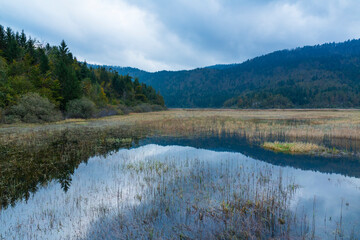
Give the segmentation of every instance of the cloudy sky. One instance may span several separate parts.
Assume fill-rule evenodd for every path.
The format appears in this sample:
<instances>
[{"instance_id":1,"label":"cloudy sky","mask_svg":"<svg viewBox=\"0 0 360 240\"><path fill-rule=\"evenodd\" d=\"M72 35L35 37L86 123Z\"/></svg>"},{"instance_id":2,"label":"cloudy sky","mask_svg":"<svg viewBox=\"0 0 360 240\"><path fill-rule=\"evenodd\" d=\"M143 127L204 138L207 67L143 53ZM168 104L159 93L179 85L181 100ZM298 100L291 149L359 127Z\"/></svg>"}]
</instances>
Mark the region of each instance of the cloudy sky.
<instances>
[{"instance_id":1,"label":"cloudy sky","mask_svg":"<svg viewBox=\"0 0 360 240\"><path fill-rule=\"evenodd\" d=\"M238 63L251 58L277 50L299 46L319 44L326 42L337 42L360 37L360 0L354 0L61 0L0 0L0 24L18 31L22 30L39 40L58 45L62 39L66 41L70 49L78 59L93 63L112 65L137 67L149 71L189 69L222 63Z\"/></svg>"}]
</instances>

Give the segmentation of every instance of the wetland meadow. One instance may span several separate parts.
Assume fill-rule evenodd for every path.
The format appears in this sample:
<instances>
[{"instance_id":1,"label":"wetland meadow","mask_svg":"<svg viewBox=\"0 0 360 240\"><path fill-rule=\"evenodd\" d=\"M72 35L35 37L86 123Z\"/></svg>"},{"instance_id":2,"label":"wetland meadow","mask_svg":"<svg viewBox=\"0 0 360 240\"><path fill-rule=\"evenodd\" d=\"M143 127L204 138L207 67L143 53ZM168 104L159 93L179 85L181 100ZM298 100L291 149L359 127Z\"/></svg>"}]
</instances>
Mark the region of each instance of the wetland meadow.
<instances>
[{"instance_id":1,"label":"wetland meadow","mask_svg":"<svg viewBox=\"0 0 360 240\"><path fill-rule=\"evenodd\" d=\"M212 109L171 109L167 111L140 113L86 120L72 119L46 124L16 124L0 126L0 239L334 239L360 239L360 110L238 110Z\"/></svg>"}]
</instances>

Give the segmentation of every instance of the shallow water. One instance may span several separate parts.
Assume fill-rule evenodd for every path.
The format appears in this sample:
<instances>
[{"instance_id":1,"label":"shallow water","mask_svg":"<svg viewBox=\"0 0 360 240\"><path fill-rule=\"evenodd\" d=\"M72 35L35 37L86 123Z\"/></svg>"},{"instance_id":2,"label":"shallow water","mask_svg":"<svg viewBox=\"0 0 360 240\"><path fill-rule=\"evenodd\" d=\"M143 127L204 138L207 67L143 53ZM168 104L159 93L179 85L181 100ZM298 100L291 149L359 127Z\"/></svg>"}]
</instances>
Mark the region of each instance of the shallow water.
<instances>
[{"instance_id":1,"label":"shallow water","mask_svg":"<svg viewBox=\"0 0 360 240\"><path fill-rule=\"evenodd\" d=\"M187 139L159 138L145 139L140 143L141 147L116 151L106 156L91 157L86 163L81 163L71 177L71 183L67 192L63 191L61 184L54 180L44 186L39 186L39 190L26 201L18 201L14 207L9 207L0 211L0 239L91 239L119 237L147 238L156 237L170 238L176 234L193 238L211 238L227 227L211 216L224 201L230 201L233 195L238 194L251 200L264 193L272 196L283 193L287 195L283 199L287 208L294 217L295 224L286 222L291 230L290 236L329 238L360 239L360 183L358 163L354 160L345 166L347 162L341 159L332 159L304 156L293 156L271 153L230 138ZM197 219L199 215L204 214L205 218ZM295 189L287 192L290 186Z\"/></svg>"}]
</instances>

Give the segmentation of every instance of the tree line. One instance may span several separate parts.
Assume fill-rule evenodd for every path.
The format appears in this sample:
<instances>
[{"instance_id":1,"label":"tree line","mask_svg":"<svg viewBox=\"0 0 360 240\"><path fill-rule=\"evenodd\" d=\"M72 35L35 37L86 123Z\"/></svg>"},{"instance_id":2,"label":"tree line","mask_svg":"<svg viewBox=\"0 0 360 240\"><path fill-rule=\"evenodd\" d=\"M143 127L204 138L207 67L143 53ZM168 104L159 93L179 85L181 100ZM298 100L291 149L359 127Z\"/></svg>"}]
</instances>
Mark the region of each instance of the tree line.
<instances>
[{"instance_id":1,"label":"tree line","mask_svg":"<svg viewBox=\"0 0 360 240\"><path fill-rule=\"evenodd\" d=\"M144 111L159 110L165 107L163 97L151 87L128 75L120 75L117 71L109 69L88 67L87 63L78 61L70 51L64 40L57 46L43 45L22 32L15 32L10 28L5 28L0 25L0 111L3 120L11 122L16 121L46 121L46 112L55 111L61 115L72 117L92 117L97 115L106 115L124 113L131 111ZM37 106L26 106L30 101Z\"/></svg>"}]
</instances>

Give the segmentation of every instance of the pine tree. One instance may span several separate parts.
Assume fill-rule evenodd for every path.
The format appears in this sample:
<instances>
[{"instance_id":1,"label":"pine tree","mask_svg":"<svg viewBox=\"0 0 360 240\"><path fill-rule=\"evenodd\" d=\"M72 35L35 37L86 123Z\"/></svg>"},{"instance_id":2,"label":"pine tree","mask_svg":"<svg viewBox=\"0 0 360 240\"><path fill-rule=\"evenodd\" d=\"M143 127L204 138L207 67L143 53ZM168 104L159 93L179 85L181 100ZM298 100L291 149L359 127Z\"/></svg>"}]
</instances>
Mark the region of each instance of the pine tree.
<instances>
[{"instance_id":1,"label":"pine tree","mask_svg":"<svg viewBox=\"0 0 360 240\"><path fill-rule=\"evenodd\" d=\"M40 70L43 74L47 72L50 69L49 64L49 60L43 48L38 48L37 53L38 51L38 57L40 66Z\"/></svg>"},{"instance_id":2,"label":"pine tree","mask_svg":"<svg viewBox=\"0 0 360 240\"><path fill-rule=\"evenodd\" d=\"M61 91L62 101L60 105L61 109L64 110L68 102L73 99L80 98L81 94L81 88L79 79L78 79L74 70L71 65L72 61L72 55L69 54L69 50L64 40L63 40L59 46L59 50L56 69L56 73L60 83L61 87Z\"/></svg>"},{"instance_id":3,"label":"pine tree","mask_svg":"<svg viewBox=\"0 0 360 240\"><path fill-rule=\"evenodd\" d=\"M6 33L6 37L4 54L5 58L11 63L12 61L17 59L20 50L17 43L17 42L13 33L11 29L9 28L7 28Z\"/></svg>"},{"instance_id":4,"label":"pine tree","mask_svg":"<svg viewBox=\"0 0 360 240\"><path fill-rule=\"evenodd\" d=\"M114 89L118 95L118 96L122 97L125 90L125 83L123 79L124 78L118 77L120 76L116 73L113 78L112 81L112 85Z\"/></svg>"},{"instance_id":5,"label":"pine tree","mask_svg":"<svg viewBox=\"0 0 360 240\"><path fill-rule=\"evenodd\" d=\"M22 30L20 37L20 46L24 48L25 46L26 48L26 44L27 40L26 36L24 32L24 30Z\"/></svg>"},{"instance_id":6,"label":"pine tree","mask_svg":"<svg viewBox=\"0 0 360 240\"><path fill-rule=\"evenodd\" d=\"M2 25L0 25L0 51L4 51L4 50L6 46L6 36L5 31ZM0 54L1 56L1 52Z\"/></svg>"}]
</instances>

